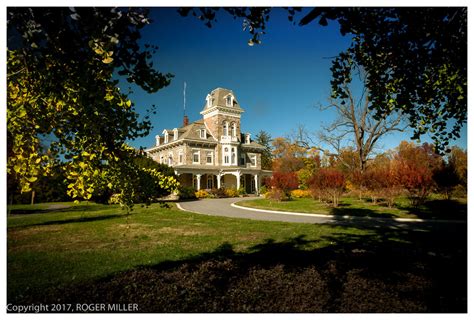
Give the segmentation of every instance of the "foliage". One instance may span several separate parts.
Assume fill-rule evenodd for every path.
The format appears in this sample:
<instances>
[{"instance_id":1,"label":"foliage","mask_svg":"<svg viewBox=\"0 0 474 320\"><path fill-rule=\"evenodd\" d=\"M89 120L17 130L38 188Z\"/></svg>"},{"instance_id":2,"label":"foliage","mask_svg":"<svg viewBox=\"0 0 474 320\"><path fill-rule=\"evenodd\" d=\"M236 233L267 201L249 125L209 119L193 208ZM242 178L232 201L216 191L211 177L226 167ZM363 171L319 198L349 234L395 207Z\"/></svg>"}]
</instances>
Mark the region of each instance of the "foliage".
<instances>
[{"instance_id":1,"label":"foliage","mask_svg":"<svg viewBox=\"0 0 474 320\"><path fill-rule=\"evenodd\" d=\"M368 190L372 198L372 202L375 204L377 202L377 198L384 198L386 201L389 208L391 208L394 204L395 198L401 194L402 190L402 185L403 180L400 179L400 175L399 168L393 168L390 166L386 166L382 167L377 167L371 168L362 174L363 184Z\"/></svg>"},{"instance_id":2,"label":"foliage","mask_svg":"<svg viewBox=\"0 0 474 320\"><path fill-rule=\"evenodd\" d=\"M238 197L239 195L239 191L237 189L233 188L227 188L229 189L225 189L225 193L226 197Z\"/></svg>"},{"instance_id":3,"label":"foliage","mask_svg":"<svg viewBox=\"0 0 474 320\"><path fill-rule=\"evenodd\" d=\"M288 138L278 137L272 140L274 161L273 162L273 171L285 172L288 173L292 172L296 172L304 167L304 160L303 160L306 155L306 148L300 146L295 142L291 142Z\"/></svg>"},{"instance_id":4,"label":"foliage","mask_svg":"<svg viewBox=\"0 0 474 320\"><path fill-rule=\"evenodd\" d=\"M269 182L269 186L273 189L270 191L274 191L274 189L281 191L285 198L290 198L291 196L290 192L298 187L298 180L295 173L289 172L281 172L275 171L273 174Z\"/></svg>"},{"instance_id":5,"label":"foliage","mask_svg":"<svg viewBox=\"0 0 474 320\"><path fill-rule=\"evenodd\" d=\"M272 168L272 152L271 145L272 139L270 134L265 131L261 130L262 131L259 131L255 137L255 142L265 147L265 148L261 155L261 166L263 170L271 170Z\"/></svg>"},{"instance_id":6,"label":"foliage","mask_svg":"<svg viewBox=\"0 0 474 320\"><path fill-rule=\"evenodd\" d=\"M132 204L140 186L133 183L162 178L156 172L140 169L132 162L136 152L124 143L129 140L147 135L151 127L148 115L141 121L126 93L120 91L117 80L113 80L114 73L126 77L128 82L136 84L148 92L155 92L169 84L171 76L162 74L153 69L150 59L156 48L148 46L144 51L139 47L140 29L149 23L146 10L137 9L85 8L34 8L19 7L8 9L7 92L7 171L15 177L22 192L30 191L41 175L50 175L52 162L59 158L64 159L64 170L67 174L69 195L75 199L91 199L94 194L101 193L106 189L112 192L119 191L121 201L128 206ZM43 151L40 146L46 138L51 142Z\"/></svg>"},{"instance_id":7,"label":"foliage","mask_svg":"<svg viewBox=\"0 0 474 320\"><path fill-rule=\"evenodd\" d=\"M312 197L312 195L310 190L306 190L296 189L291 191L291 198L297 198L295 199L302 198L308 198Z\"/></svg>"},{"instance_id":8,"label":"foliage","mask_svg":"<svg viewBox=\"0 0 474 320\"><path fill-rule=\"evenodd\" d=\"M344 190L345 186L345 179L344 175L340 171L330 168L322 168L310 179L309 184L310 189L313 195L318 195L319 198L326 196L332 203L333 207L337 207L341 196Z\"/></svg>"},{"instance_id":9,"label":"foliage","mask_svg":"<svg viewBox=\"0 0 474 320\"><path fill-rule=\"evenodd\" d=\"M204 198L208 198L210 197L210 193L203 189L199 190L195 192L195 197L199 199Z\"/></svg>"},{"instance_id":10,"label":"foliage","mask_svg":"<svg viewBox=\"0 0 474 320\"><path fill-rule=\"evenodd\" d=\"M179 186L178 193L180 199L183 200L187 200L196 199L196 197L194 187Z\"/></svg>"},{"instance_id":11,"label":"foliage","mask_svg":"<svg viewBox=\"0 0 474 320\"><path fill-rule=\"evenodd\" d=\"M291 200L291 195L290 195L286 193L282 190L280 189L274 188L264 194L266 199L270 199L276 201L286 201Z\"/></svg>"}]
</instances>

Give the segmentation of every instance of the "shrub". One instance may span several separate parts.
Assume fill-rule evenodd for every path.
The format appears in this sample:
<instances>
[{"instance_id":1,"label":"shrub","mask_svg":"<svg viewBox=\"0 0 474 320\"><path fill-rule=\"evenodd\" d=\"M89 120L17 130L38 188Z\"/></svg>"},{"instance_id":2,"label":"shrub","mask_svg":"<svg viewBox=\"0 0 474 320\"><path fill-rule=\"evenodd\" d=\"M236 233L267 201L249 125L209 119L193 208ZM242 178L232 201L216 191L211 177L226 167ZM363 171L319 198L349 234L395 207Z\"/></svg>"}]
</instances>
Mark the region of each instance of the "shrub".
<instances>
[{"instance_id":1,"label":"shrub","mask_svg":"<svg viewBox=\"0 0 474 320\"><path fill-rule=\"evenodd\" d=\"M206 198L210 197L210 195L206 190L202 189L195 192L195 194L196 198L200 199L202 198Z\"/></svg>"},{"instance_id":2,"label":"shrub","mask_svg":"<svg viewBox=\"0 0 474 320\"><path fill-rule=\"evenodd\" d=\"M312 195L310 190L306 190L296 189L291 191L291 197L294 198L310 198Z\"/></svg>"},{"instance_id":3,"label":"shrub","mask_svg":"<svg viewBox=\"0 0 474 320\"><path fill-rule=\"evenodd\" d=\"M433 186L432 172L428 168L424 167L411 165L407 165L402 163L397 166L396 170L397 174L397 178L401 186L407 190L409 194L408 197L412 205L416 207L424 203L428 197L430 193Z\"/></svg>"},{"instance_id":4,"label":"shrub","mask_svg":"<svg viewBox=\"0 0 474 320\"><path fill-rule=\"evenodd\" d=\"M298 180L296 174L292 172L274 172L272 177L269 181L269 186L271 186L273 191L274 188L280 190L285 194L285 198L290 198L291 196L290 191L298 188Z\"/></svg>"},{"instance_id":5,"label":"shrub","mask_svg":"<svg viewBox=\"0 0 474 320\"><path fill-rule=\"evenodd\" d=\"M193 187L187 187L181 186L178 192L179 198L184 200L191 199L196 199L195 191Z\"/></svg>"},{"instance_id":6,"label":"shrub","mask_svg":"<svg viewBox=\"0 0 474 320\"><path fill-rule=\"evenodd\" d=\"M235 189L231 188L227 189L225 189L225 193L226 197L238 197L239 195L239 191Z\"/></svg>"},{"instance_id":7,"label":"shrub","mask_svg":"<svg viewBox=\"0 0 474 320\"><path fill-rule=\"evenodd\" d=\"M286 193L281 190L277 188L274 188L265 194L265 198L266 198L278 201L286 201L290 200L290 198Z\"/></svg>"},{"instance_id":8,"label":"shrub","mask_svg":"<svg viewBox=\"0 0 474 320\"><path fill-rule=\"evenodd\" d=\"M265 186L261 186L259 190L259 194L265 195L268 191L268 188L264 185Z\"/></svg>"},{"instance_id":9,"label":"shrub","mask_svg":"<svg viewBox=\"0 0 474 320\"><path fill-rule=\"evenodd\" d=\"M110 197L108 201L109 204L119 204L120 202L120 196L122 196L118 193L116 193L111 196Z\"/></svg>"},{"instance_id":10,"label":"shrub","mask_svg":"<svg viewBox=\"0 0 474 320\"><path fill-rule=\"evenodd\" d=\"M334 207L338 206L340 196L341 196L344 190L345 184L345 179L344 174L337 170L328 168L330 169L321 169L308 181L310 188L313 197L317 195L320 199L324 196L328 198L328 200L332 202Z\"/></svg>"},{"instance_id":11,"label":"shrub","mask_svg":"<svg viewBox=\"0 0 474 320\"><path fill-rule=\"evenodd\" d=\"M239 195L246 195L247 193L244 187L241 187L237 190Z\"/></svg>"}]
</instances>

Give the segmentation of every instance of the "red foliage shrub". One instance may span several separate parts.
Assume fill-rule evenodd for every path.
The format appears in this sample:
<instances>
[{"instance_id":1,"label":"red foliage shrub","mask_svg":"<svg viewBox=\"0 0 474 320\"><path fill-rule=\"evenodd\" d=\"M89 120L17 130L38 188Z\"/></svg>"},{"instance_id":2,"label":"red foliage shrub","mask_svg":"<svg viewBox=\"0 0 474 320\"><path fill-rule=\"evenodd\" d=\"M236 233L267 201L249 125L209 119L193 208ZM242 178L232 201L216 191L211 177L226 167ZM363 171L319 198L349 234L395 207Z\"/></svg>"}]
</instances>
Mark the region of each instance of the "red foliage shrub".
<instances>
[{"instance_id":1,"label":"red foliage shrub","mask_svg":"<svg viewBox=\"0 0 474 320\"><path fill-rule=\"evenodd\" d=\"M326 196L332 202L334 207L338 206L339 199L342 194L344 190L345 184L345 178L343 174L338 170L329 168L328 169L320 169L317 173L312 176L308 183L313 195L316 195L320 198Z\"/></svg>"},{"instance_id":2,"label":"red foliage shrub","mask_svg":"<svg viewBox=\"0 0 474 320\"><path fill-rule=\"evenodd\" d=\"M293 172L274 172L271 179L268 181L268 185L273 189L280 190L281 192L276 192L275 195L279 195L279 200L291 199L291 190L298 189L298 180L296 174Z\"/></svg>"}]
</instances>

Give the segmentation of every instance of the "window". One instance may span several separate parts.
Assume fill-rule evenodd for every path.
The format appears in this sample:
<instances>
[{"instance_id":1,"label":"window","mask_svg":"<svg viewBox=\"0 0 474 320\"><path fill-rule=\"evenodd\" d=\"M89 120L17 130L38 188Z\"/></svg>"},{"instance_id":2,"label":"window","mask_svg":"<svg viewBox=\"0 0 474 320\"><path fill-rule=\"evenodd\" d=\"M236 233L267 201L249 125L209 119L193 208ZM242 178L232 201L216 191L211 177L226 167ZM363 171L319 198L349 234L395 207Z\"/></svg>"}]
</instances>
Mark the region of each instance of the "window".
<instances>
[{"instance_id":1,"label":"window","mask_svg":"<svg viewBox=\"0 0 474 320\"><path fill-rule=\"evenodd\" d=\"M198 150L194 150L193 153L193 164L199 164L200 162L200 151Z\"/></svg>"},{"instance_id":2,"label":"window","mask_svg":"<svg viewBox=\"0 0 474 320\"><path fill-rule=\"evenodd\" d=\"M229 131L227 130L229 129L228 125L229 125L227 121L226 120L223 124L223 134L224 136L228 136Z\"/></svg>"},{"instance_id":3,"label":"window","mask_svg":"<svg viewBox=\"0 0 474 320\"><path fill-rule=\"evenodd\" d=\"M212 151L208 151L207 153L206 151L206 164L213 164L213 153Z\"/></svg>"},{"instance_id":4,"label":"window","mask_svg":"<svg viewBox=\"0 0 474 320\"><path fill-rule=\"evenodd\" d=\"M160 159L160 163L163 164L164 162L164 158L161 154Z\"/></svg>"},{"instance_id":5,"label":"window","mask_svg":"<svg viewBox=\"0 0 474 320\"><path fill-rule=\"evenodd\" d=\"M168 143L168 132L166 131L164 135L164 143Z\"/></svg>"},{"instance_id":6,"label":"window","mask_svg":"<svg viewBox=\"0 0 474 320\"><path fill-rule=\"evenodd\" d=\"M231 107L232 105L233 100L231 95L228 95L226 98L226 106L227 106Z\"/></svg>"},{"instance_id":7,"label":"window","mask_svg":"<svg viewBox=\"0 0 474 320\"><path fill-rule=\"evenodd\" d=\"M236 148L233 147L232 149L231 158L231 164L235 165L237 164L236 161Z\"/></svg>"},{"instance_id":8,"label":"window","mask_svg":"<svg viewBox=\"0 0 474 320\"><path fill-rule=\"evenodd\" d=\"M173 158L172 154L169 154L168 159L168 165L171 166L173 165Z\"/></svg>"},{"instance_id":9,"label":"window","mask_svg":"<svg viewBox=\"0 0 474 320\"><path fill-rule=\"evenodd\" d=\"M177 140L178 138L178 130L176 129L174 129L173 132L174 133L173 140Z\"/></svg>"},{"instance_id":10,"label":"window","mask_svg":"<svg viewBox=\"0 0 474 320\"><path fill-rule=\"evenodd\" d=\"M245 165L245 154L241 153L240 160L240 165Z\"/></svg>"},{"instance_id":11,"label":"window","mask_svg":"<svg viewBox=\"0 0 474 320\"><path fill-rule=\"evenodd\" d=\"M225 147L227 148L224 148L224 164L228 164L230 163L229 159L230 161L229 156L229 148Z\"/></svg>"},{"instance_id":12,"label":"window","mask_svg":"<svg viewBox=\"0 0 474 320\"><path fill-rule=\"evenodd\" d=\"M207 101L207 106L209 109L212 105L212 99L210 95L207 95L206 99Z\"/></svg>"},{"instance_id":13,"label":"window","mask_svg":"<svg viewBox=\"0 0 474 320\"><path fill-rule=\"evenodd\" d=\"M204 129L200 129L199 134L200 134L200 138L202 139L206 139L207 137L206 130Z\"/></svg>"},{"instance_id":14,"label":"window","mask_svg":"<svg viewBox=\"0 0 474 320\"><path fill-rule=\"evenodd\" d=\"M233 122L231 125L232 135L234 137L236 137L237 134L236 129L236 123Z\"/></svg>"},{"instance_id":15,"label":"window","mask_svg":"<svg viewBox=\"0 0 474 320\"><path fill-rule=\"evenodd\" d=\"M179 151L179 157L178 155L179 160L179 164L183 164L184 156L182 151Z\"/></svg>"},{"instance_id":16,"label":"window","mask_svg":"<svg viewBox=\"0 0 474 320\"><path fill-rule=\"evenodd\" d=\"M257 163L256 159L256 155L250 155L250 162L252 167L256 167L256 161Z\"/></svg>"}]
</instances>

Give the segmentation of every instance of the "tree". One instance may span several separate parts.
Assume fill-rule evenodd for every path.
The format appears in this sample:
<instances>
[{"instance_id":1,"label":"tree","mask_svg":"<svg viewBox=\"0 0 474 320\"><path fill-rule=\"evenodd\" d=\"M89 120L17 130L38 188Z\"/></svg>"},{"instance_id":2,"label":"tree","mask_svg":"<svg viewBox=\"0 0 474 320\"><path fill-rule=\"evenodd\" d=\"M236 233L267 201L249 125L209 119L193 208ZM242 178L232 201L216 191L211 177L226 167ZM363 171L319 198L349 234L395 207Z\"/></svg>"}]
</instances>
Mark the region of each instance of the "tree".
<instances>
[{"instance_id":1,"label":"tree","mask_svg":"<svg viewBox=\"0 0 474 320\"><path fill-rule=\"evenodd\" d=\"M387 112L381 116L375 117L375 111L376 107L371 99L370 91L367 88L367 74L356 65L352 65L350 71L352 73L357 72L360 77L363 88L360 97L355 96L351 87L352 77L347 77L345 81L341 86L342 93L331 97L329 105L323 108L335 110L337 115L336 120L327 126L323 126L319 133L319 137L323 144L329 145L335 153L341 163L349 169L356 169L363 173L367 167L367 163L381 137L395 131L403 131L402 121L403 119L401 113L397 113ZM349 150L344 144L345 139L348 139L351 143L355 145L355 154L350 154L350 157L344 157L353 150Z\"/></svg>"},{"instance_id":2,"label":"tree","mask_svg":"<svg viewBox=\"0 0 474 320\"><path fill-rule=\"evenodd\" d=\"M255 142L256 142L265 147L265 148L261 155L261 165L262 169L267 170L271 170L272 168L272 150L271 145L272 139L270 134L262 130L258 132L255 138Z\"/></svg>"},{"instance_id":3,"label":"tree","mask_svg":"<svg viewBox=\"0 0 474 320\"><path fill-rule=\"evenodd\" d=\"M271 194L271 198L272 197L278 200L284 200L291 199L291 190L298 188L298 180L295 173L289 172L273 172L272 178L268 181L268 185L272 188Z\"/></svg>"},{"instance_id":4,"label":"tree","mask_svg":"<svg viewBox=\"0 0 474 320\"><path fill-rule=\"evenodd\" d=\"M136 166L133 160L137 154L134 149L127 146L124 141L147 135L151 127L148 114L143 121L139 121L133 102L120 89L115 74L120 76L149 92L154 92L170 84L171 75L161 73L153 69L150 59L157 47L147 45L144 50L139 47L140 29L149 23L146 10L137 9L97 8L20 8L8 8L7 113L7 171L15 176L23 192L29 191L40 175L48 175L54 159L62 158L68 181L68 194L76 199L90 199L97 189L120 190L122 202L130 206L140 176L146 172ZM45 137L52 140L45 153L39 148ZM146 171L152 177L161 178L150 171ZM167 187L173 188L174 182Z\"/></svg>"},{"instance_id":5,"label":"tree","mask_svg":"<svg viewBox=\"0 0 474 320\"><path fill-rule=\"evenodd\" d=\"M274 158L273 163L273 170L283 172L296 172L304 167L304 159L307 152L306 148L302 147L286 138L281 137L277 137L272 141L273 149L272 153Z\"/></svg>"},{"instance_id":6,"label":"tree","mask_svg":"<svg viewBox=\"0 0 474 320\"><path fill-rule=\"evenodd\" d=\"M320 198L325 195L329 198L333 205L333 207L337 207L339 204L339 199L344 191L345 185L345 179L344 174L337 170L332 168L322 168L310 179L309 184L312 193Z\"/></svg>"},{"instance_id":7,"label":"tree","mask_svg":"<svg viewBox=\"0 0 474 320\"><path fill-rule=\"evenodd\" d=\"M369 76L367 86L377 119L393 112L401 112L408 116L410 125L414 130L414 140L425 134L430 134L435 143L436 150L442 153L447 147L451 138L459 138L460 130L467 120L467 7L435 7L431 8L397 7L370 8L318 7L305 12L300 19L301 8L286 8L289 21L304 26L316 21L322 26L327 26L330 19L339 22L341 34L352 34L352 45L333 59L331 84L334 98L345 98L344 85L350 75L351 61L363 67ZM271 8L223 8L232 16L243 19L244 30L248 30L252 37L248 45L260 44L271 14ZM191 13L211 27L216 20L216 12L221 8L184 8L179 10L183 16ZM448 120L454 120L454 125L450 128Z\"/></svg>"},{"instance_id":8,"label":"tree","mask_svg":"<svg viewBox=\"0 0 474 320\"><path fill-rule=\"evenodd\" d=\"M432 190L434 185L433 178L433 172L441 167L442 162L442 158L434 152L434 146L427 144L420 146L416 146L415 144L402 141L398 147L394 156L393 165L400 185L408 191L410 201L414 206L418 206L424 203Z\"/></svg>"}]
</instances>

